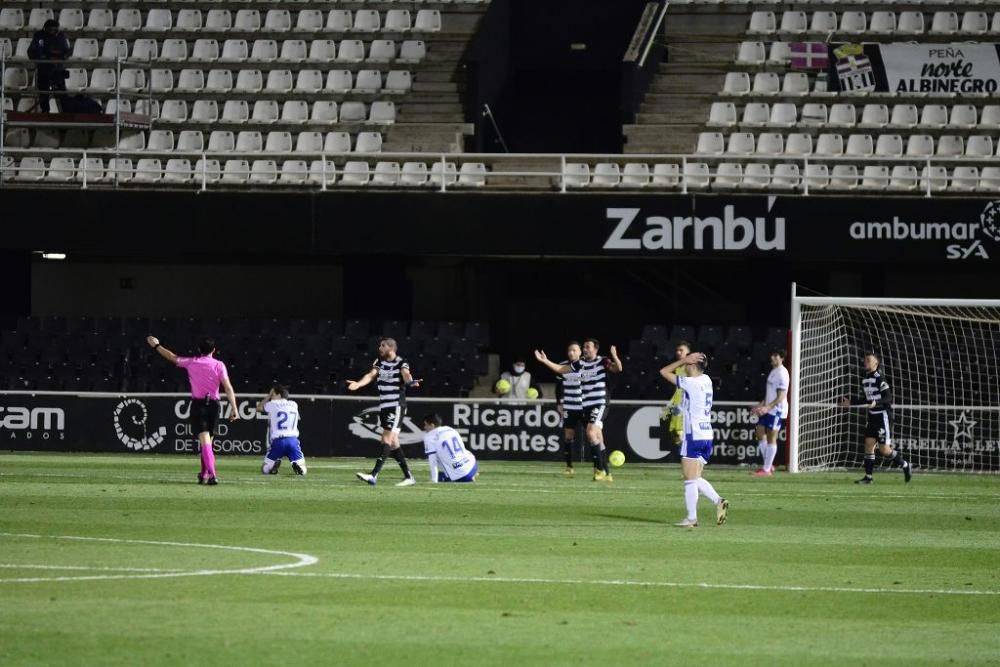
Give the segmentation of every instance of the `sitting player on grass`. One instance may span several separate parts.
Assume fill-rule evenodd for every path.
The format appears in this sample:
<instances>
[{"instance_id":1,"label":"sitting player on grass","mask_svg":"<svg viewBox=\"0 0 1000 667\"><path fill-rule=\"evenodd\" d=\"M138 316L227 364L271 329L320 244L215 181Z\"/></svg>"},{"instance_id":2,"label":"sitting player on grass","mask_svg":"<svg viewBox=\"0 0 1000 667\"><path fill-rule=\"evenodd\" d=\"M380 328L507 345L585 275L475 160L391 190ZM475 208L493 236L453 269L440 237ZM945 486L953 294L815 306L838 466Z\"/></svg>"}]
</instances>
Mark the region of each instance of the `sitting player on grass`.
<instances>
[{"instance_id":1,"label":"sitting player on grass","mask_svg":"<svg viewBox=\"0 0 1000 667\"><path fill-rule=\"evenodd\" d=\"M299 412L297 403L288 399L289 395L287 388L276 383L265 398L258 402L256 411L269 416L269 447L262 466L262 474L277 474L282 457L288 458L295 473L299 475L305 475L307 471L299 440Z\"/></svg>"},{"instance_id":2,"label":"sitting player on grass","mask_svg":"<svg viewBox=\"0 0 1000 667\"><path fill-rule=\"evenodd\" d=\"M478 476L478 466L475 456L465 448L460 435L453 428L442 425L442 418L435 414L428 414L423 419L422 428L425 432L424 447L429 463L431 482L474 482Z\"/></svg>"}]
</instances>

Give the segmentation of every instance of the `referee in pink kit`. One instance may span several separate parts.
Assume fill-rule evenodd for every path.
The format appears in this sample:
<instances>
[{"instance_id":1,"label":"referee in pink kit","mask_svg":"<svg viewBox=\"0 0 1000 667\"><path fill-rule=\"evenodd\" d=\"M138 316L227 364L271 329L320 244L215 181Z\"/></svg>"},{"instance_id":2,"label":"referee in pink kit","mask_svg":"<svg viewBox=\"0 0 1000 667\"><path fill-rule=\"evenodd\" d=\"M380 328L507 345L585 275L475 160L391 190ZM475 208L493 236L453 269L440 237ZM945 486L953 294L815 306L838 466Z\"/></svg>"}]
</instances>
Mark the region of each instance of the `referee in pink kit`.
<instances>
[{"instance_id":1,"label":"referee in pink kit","mask_svg":"<svg viewBox=\"0 0 1000 667\"><path fill-rule=\"evenodd\" d=\"M214 485L218 484L215 467L215 458L212 443L213 432L219 417L219 390L220 384L224 389L230 405L230 422L239 420L238 408L234 391L229 379L225 364L213 357L216 350L215 341L211 338L204 338L198 342L199 357L180 357L161 345L157 337L149 336L146 342L164 358L177 366L186 370L190 381L192 398L190 413L190 421L194 431L198 434L201 462L201 471L198 476L198 484Z\"/></svg>"}]
</instances>

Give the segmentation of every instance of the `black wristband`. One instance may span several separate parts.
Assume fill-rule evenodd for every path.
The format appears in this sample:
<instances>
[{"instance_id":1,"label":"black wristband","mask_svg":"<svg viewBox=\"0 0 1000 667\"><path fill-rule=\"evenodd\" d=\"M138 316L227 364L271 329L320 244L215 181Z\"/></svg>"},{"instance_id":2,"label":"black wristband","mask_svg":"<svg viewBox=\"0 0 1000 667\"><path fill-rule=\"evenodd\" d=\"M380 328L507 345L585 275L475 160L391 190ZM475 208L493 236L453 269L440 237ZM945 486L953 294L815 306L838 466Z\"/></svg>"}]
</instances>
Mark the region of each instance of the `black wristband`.
<instances>
[{"instance_id":1,"label":"black wristband","mask_svg":"<svg viewBox=\"0 0 1000 667\"><path fill-rule=\"evenodd\" d=\"M158 343L152 348L155 350L160 349L158 348L162 347L162 344Z\"/></svg>"}]
</instances>

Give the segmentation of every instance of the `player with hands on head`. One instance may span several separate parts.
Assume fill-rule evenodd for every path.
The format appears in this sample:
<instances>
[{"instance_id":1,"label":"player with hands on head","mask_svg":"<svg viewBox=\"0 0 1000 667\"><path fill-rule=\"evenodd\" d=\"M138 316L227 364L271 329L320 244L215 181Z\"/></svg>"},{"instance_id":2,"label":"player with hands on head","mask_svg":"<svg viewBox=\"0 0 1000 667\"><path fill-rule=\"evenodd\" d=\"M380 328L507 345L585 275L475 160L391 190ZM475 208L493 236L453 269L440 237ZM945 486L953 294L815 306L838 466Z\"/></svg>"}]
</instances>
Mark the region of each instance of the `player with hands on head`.
<instances>
[{"instance_id":1,"label":"player with hands on head","mask_svg":"<svg viewBox=\"0 0 1000 667\"><path fill-rule=\"evenodd\" d=\"M300 416L297 402L289 400L289 390L280 384L275 384L266 396L256 406L258 413L266 414L269 420L268 441L269 446L262 465L262 474L277 474L282 458L287 457L296 475L305 475L307 471L299 439L299 430Z\"/></svg>"},{"instance_id":2,"label":"player with hands on head","mask_svg":"<svg viewBox=\"0 0 1000 667\"><path fill-rule=\"evenodd\" d=\"M684 392L681 408L684 424L684 436L680 452L684 485L684 494L687 513L685 519L674 525L684 528L694 528L698 526L697 507L699 492L716 506L716 525L724 525L728 516L729 502L718 494L712 485L702 477L704 466L709 462L712 451L714 434L711 419L714 389L711 379L706 373L707 359L703 353L693 352L660 369L661 376ZM687 373L681 376L675 372L683 365Z\"/></svg>"}]
</instances>

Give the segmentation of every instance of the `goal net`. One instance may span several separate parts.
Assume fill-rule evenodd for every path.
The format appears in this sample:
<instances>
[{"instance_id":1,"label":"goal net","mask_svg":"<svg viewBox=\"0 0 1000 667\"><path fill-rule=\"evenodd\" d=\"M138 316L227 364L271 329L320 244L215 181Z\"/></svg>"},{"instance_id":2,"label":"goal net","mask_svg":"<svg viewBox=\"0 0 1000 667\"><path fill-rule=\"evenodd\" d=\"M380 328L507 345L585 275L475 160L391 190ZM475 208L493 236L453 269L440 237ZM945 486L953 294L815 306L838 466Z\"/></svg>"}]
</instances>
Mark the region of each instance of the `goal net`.
<instances>
[{"instance_id":1,"label":"goal net","mask_svg":"<svg viewBox=\"0 0 1000 667\"><path fill-rule=\"evenodd\" d=\"M1000 472L1000 301L908 299L889 300L818 297L793 297L792 318L791 420L789 426L789 471L858 467L862 462L866 407L838 408L838 399L848 397L854 403L860 403L863 353L870 350L881 354L883 372L891 387L895 421L891 434L892 442L913 464L924 469L972 472Z\"/></svg>"}]
</instances>

